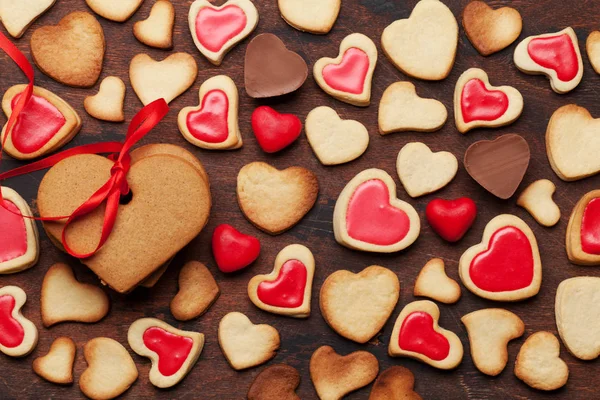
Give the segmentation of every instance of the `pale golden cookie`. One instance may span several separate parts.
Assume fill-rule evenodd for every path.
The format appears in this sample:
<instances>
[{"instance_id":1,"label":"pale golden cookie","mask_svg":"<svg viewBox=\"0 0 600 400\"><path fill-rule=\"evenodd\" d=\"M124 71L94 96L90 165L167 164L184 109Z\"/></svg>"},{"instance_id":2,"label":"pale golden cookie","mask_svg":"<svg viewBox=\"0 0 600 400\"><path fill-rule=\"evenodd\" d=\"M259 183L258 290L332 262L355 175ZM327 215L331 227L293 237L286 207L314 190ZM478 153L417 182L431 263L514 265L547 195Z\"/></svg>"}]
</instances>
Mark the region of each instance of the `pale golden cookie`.
<instances>
[{"instance_id":1,"label":"pale golden cookie","mask_svg":"<svg viewBox=\"0 0 600 400\"><path fill-rule=\"evenodd\" d=\"M39 17L55 4L56 0L20 0L16 2L13 0L0 0L0 19L5 28L10 35L15 38L20 38L31 24Z\"/></svg>"},{"instance_id":2,"label":"pale golden cookie","mask_svg":"<svg viewBox=\"0 0 600 400\"><path fill-rule=\"evenodd\" d=\"M210 271L204 264L196 261L190 261L183 266L179 274L179 290L177 294L170 303L170 309L173 316L180 321L187 321L198 317L205 313L212 305L216 301L220 294L220 290L218 285Z\"/></svg>"},{"instance_id":3,"label":"pale golden cookie","mask_svg":"<svg viewBox=\"0 0 600 400\"><path fill-rule=\"evenodd\" d=\"M544 331L540 331L529 336L519 351L515 364L514 372L516 376L530 386L536 389L548 391L555 390L565 385L569 376L569 369L567 365L560 357L560 343L556 337L552 333Z\"/></svg>"},{"instance_id":4,"label":"pale golden cookie","mask_svg":"<svg viewBox=\"0 0 600 400\"><path fill-rule=\"evenodd\" d=\"M134 36L142 43L152 47L163 49L170 49L173 45L172 40L175 17L175 10L172 4L169 0L158 0L153 6L147 19L135 23L133 29Z\"/></svg>"},{"instance_id":5,"label":"pale golden cookie","mask_svg":"<svg viewBox=\"0 0 600 400\"><path fill-rule=\"evenodd\" d=\"M592 31L589 35L586 41L586 51L590 62L593 68L596 73L600 74L600 31Z\"/></svg>"},{"instance_id":6,"label":"pale golden cookie","mask_svg":"<svg viewBox=\"0 0 600 400\"><path fill-rule=\"evenodd\" d=\"M278 0L278 5L281 16L289 25L301 31L308 32L315 34L326 34L331 30L338 16L341 6L341 0Z\"/></svg>"},{"instance_id":7,"label":"pale golden cookie","mask_svg":"<svg viewBox=\"0 0 600 400\"><path fill-rule=\"evenodd\" d=\"M455 303L460 299L461 291L459 284L454 280L450 278L446 275L444 261L438 258L435 258L428 261L422 269L416 279L413 294L416 296L427 297L445 304L451 304Z\"/></svg>"},{"instance_id":8,"label":"pale golden cookie","mask_svg":"<svg viewBox=\"0 0 600 400\"><path fill-rule=\"evenodd\" d=\"M46 355L36 358L33 362L32 367L35 373L50 382L65 385L73 383L73 368L76 352L76 346L74 341L68 337L58 337L51 345L50 349Z\"/></svg>"},{"instance_id":9,"label":"pale golden cookie","mask_svg":"<svg viewBox=\"0 0 600 400\"><path fill-rule=\"evenodd\" d=\"M123 22L130 18L137 10L140 7L144 0L86 0L87 5L97 14L107 19L118 22Z\"/></svg>"},{"instance_id":10,"label":"pale golden cookie","mask_svg":"<svg viewBox=\"0 0 600 400\"><path fill-rule=\"evenodd\" d=\"M123 106L125 97L126 89L125 85L121 79L115 76L108 76L102 81L98 92L96 95L86 97L84 101L84 107L87 113L93 117L105 121L116 122L120 122L124 121L124 117Z\"/></svg>"},{"instance_id":11,"label":"pale golden cookie","mask_svg":"<svg viewBox=\"0 0 600 400\"><path fill-rule=\"evenodd\" d=\"M546 179L540 179L530 184L519 196L516 203L527 210L534 218L537 222L544 226L549 227L556 225L560 221L561 213L559 207L554 201L552 197L556 190L554 183Z\"/></svg>"}]
</instances>

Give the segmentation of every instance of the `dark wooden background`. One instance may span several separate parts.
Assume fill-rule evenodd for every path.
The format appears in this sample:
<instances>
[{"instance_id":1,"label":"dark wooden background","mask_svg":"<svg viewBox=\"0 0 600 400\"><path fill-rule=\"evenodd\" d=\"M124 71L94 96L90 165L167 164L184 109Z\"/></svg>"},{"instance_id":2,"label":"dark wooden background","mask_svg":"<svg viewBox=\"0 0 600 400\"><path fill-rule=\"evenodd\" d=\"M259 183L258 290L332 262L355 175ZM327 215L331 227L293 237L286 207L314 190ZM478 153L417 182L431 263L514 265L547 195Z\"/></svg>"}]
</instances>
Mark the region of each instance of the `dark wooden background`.
<instances>
[{"instance_id":1,"label":"dark wooden background","mask_svg":"<svg viewBox=\"0 0 600 400\"><path fill-rule=\"evenodd\" d=\"M211 181L214 206L208 226L176 259L153 290L139 289L125 297L110 291L111 311L103 321L92 325L65 323L45 330L40 319L40 286L46 270L55 262L69 262L81 281L98 282L90 271L55 248L42 231L40 263L26 272L0 277L0 285L19 285L27 292L28 300L23 313L38 325L41 337L35 352L21 360L0 355L0 399L82 398L76 382L73 387L60 387L42 380L30 370L33 359L46 353L53 339L64 334L73 338L79 347L74 371L76 381L86 366L81 350L85 342L97 336L109 336L127 346L126 335L129 325L140 317L157 317L183 329L202 331L206 336L206 344L198 363L185 380L169 391L158 390L148 382L149 361L132 353L141 375L125 398L243 399L253 379L265 366L238 373L230 368L218 347L217 324L228 311L244 311L254 323L269 323L279 330L282 340L280 352L269 364L286 363L297 368L303 377L297 393L304 399L317 398L309 376L309 358L320 345L331 345L342 355L360 349L372 352L379 360L381 370L393 365L404 365L416 374L416 389L425 399L600 398L600 386L595 382L600 370L598 362L582 362L571 356L563 346L560 354L570 367L570 378L565 388L546 394L529 388L513 375L514 359L525 337L541 329L556 333L553 304L557 285L568 277L600 274L594 267L577 267L568 262L564 248L565 229L572 207L583 194L598 187L600 176L565 184L552 172L546 156L544 134L551 113L563 104L576 103L589 109L593 115L600 116L598 101L600 82L584 54L584 79L577 89L566 95L555 94L544 77L523 75L511 62L514 46L484 59L472 47L461 28L456 63L449 78L441 82L424 82L404 77L384 56L379 45L381 32L391 21L407 17L418 0L344 0L339 18L332 31L323 37L302 33L288 26L280 17L275 0L255 0L261 18L255 33L271 32L281 37L291 50L298 52L311 67L322 56L336 57L340 41L350 33L361 32L375 40L380 54L374 76L371 107L359 108L337 101L320 90L311 76L299 91L279 99L256 101L244 94L243 59L248 39L233 49L219 68L212 66L195 48L186 22L190 1L172 0L176 8L175 51L188 51L198 61L199 73L193 88L171 103L171 113L142 143L170 142L192 150L205 165ZM333 204L343 187L356 173L371 167L383 168L396 178L395 163L398 151L409 141L423 141L435 151L450 150L461 161L466 148L477 140L494 138L505 133L523 134L531 147L532 159L520 190L535 179L548 178L557 185L556 200L563 214L556 228L543 228L511 199L501 202L476 184L461 166L455 181L438 193L410 201L422 217L423 227L419 239L408 250L388 256L351 251L337 244L332 233ZM539 294L530 300L513 304L495 303L478 298L463 288L463 298L455 305L442 307L440 325L457 333L465 346L465 357L456 371L442 372L410 359L392 359L386 354L392 326L401 308L413 299L412 290L418 271L432 256L445 259L449 275L458 280L457 263L463 250L480 241L484 225L499 213L512 213L522 218L533 228L539 243L543 266L543 283ZM319 312L318 295L323 280L335 270L346 269L357 272L374 263L395 270L401 281L401 299L389 321L374 342L362 346L341 338L327 326ZM262 153L251 131L250 116L256 106L268 103L280 111L296 113L303 121L310 110L319 105L330 105L344 118L357 119L367 126L372 139L367 151L360 159L343 166L323 167L314 156L304 135L291 147L273 156ZM320 177L320 194L316 205L297 227L275 238L260 232L245 220L236 203L236 174L243 165L260 159L281 168L298 165L311 169ZM187 143L177 130L176 119L180 108L198 103L198 89L203 80L218 74L229 74L240 90L240 125L244 141L242 150L221 152L199 150ZM312 314L309 319L292 319L261 312L249 301L246 289L248 280L256 274L270 272L277 252L292 242L309 246L316 258ZM471 66L485 69L494 85L510 84L520 90L526 100L523 115L514 125L501 129L476 130L462 136L454 127L452 98L456 79ZM470 358L467 333L459 320L464 314L485 307L504 307L518 314L526 324L526 334L509 345L509 363L502 375L491 379L476 370ZM397 133L382 138L377 131L377 109L383 91L392 82L408 79L415 83L420 96L440 99L449 110L449 119L443 129L435 133ZM524 21L523 36L552 32L571 26L576 30L583 53L588 33L600 27L600 3L582 0L490 1L493 6L510 5L520 10ZM128 66L132 57L143 51L160 60L170 52L145 47L132 36L132 23L146 18L154 1L148 0L128 22L121 24L98 18L105 31L107 49L101 78L112 74L121 77L127 85L126 110L127 122L142 106L129 85ZM207 263L223 291L215 305L202 318L186 323L176 322L169 312L169 302L176 293L178 269L191 258ZM217 270L210 249L210 237L215 226L225 222L260 238L264 250L256 263L237 275L227 276ZM467 195L476 201L480 211L471 231L456 245L448 245L431 230L424 219L425 205L437 195L448 199ZM36 83L60 95L76 109L84 121L82 130L68 147L87 143L123 139L127 125L100 122L88 116L83 109L83 99L98 89L71 89L48 78L36 69ZM54 24L71 11L88 9L83 0L60 0L15 43L29 57L29 39L34 29L45 24ZM36 193L43 171L4 182L15 189L35 208ZM4 91L13 84L26 82L24 77L4 53L0 57L0 90ZM467 0L444 0L459 20ZM355 399L368 398L369 386L349 396ZM21 165L5 156L2 171ZM400 185L397 196L409 199Z\"/></svg>"}]
</instances>

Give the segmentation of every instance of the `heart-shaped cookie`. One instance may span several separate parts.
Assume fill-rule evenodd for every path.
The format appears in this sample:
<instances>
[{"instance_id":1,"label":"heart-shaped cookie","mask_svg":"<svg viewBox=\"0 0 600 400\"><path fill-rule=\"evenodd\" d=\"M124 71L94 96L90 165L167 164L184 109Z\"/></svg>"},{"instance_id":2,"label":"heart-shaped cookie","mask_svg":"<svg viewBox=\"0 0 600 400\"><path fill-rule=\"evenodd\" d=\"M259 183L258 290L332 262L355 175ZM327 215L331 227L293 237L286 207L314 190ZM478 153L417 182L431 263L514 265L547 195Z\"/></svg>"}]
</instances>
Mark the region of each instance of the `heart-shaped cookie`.
<instances>
[{"instance_id":1,"label":"heart-shaped cookie","mask_svg":"<svg viewBox=\"0 0 600 400\"><path fill-rule=\"evenodd\" d=\"M180 321L188 321L201 315L207 311L220 295L220 290L218 285L210 271L205 265L197 261L190 261L184 265L180 271L178 280L179 290L177 294L170 303L170 308L171 312L176 319Z\"/></svg>"},{"instance_id":2,"label":"heart-shaped cookie","mask_svg":"<svg viewBox=\"0 0 600 400\"><path fill-rule=\"evenodd\" d=\"M596 73L600 74L600 31L592 31L589 35L586 41L586 51L590 62L593 68Z\"/></svg>"},{"instance_id":3,"label":"heart-shaped cookie","mask_svg":"<svg viewBox=\"0 0 600 400\"><path fill-rule=\"evenodd\" d=\"M299 118L293 114L282 114L268 106L259 106L253 111L251 119L252 128L259 145L265 152L270 153L278 152L292 144L300 135L302 128L302 124Z\"/></svg>"},{"instance_id":4,"label":"heart-shaped cookie","mask_svg":"<svg viewBox=\"0 0 600 400\"><path fill-rule=\"evenodd\" d=\"M246 48L244 72L245 88L247 93L252 98L265 98L283 95L293 92L300 88L306 80L308 75L308 68L303 58L295 52L288 50L283 42L276 36L270 33L265 33L255 36Z\"/></svg>"},{"instance_id":5,"label":"heart-shaped cookie","mask_svg":"<svg viewBox=\"0 0 600 400\"><path fill-rule=\"evenodd\" d=\"M445 240L449 242L457 242L463 237L472 225L475 220L477 213L477 207L475 203L472 199L465 197L452 200L446 200L437 198L428 203L426 210L426 216L427 220L434 231Z\"/></svg>"},{"instance_id":6,"label":"heart-shaped cookie","mask_svg":"<svg viewBox=\"0 0 600 400\"><path fill-rule=\"evenodd\" d=\"M259 374L255 378L248 392L247 396L248 400L301 400L295 392L300 383L300 375L297 369L285 364L276 364L266 368Z\"/></svg>"},{"instance_id":7,"label":"heart-shaped cookie","mask_svg":"<svg viewBox=\"0 0 600 400\"><path fill-rule=\"evenodd\" d=\"M439 258L435 258L428 261L421 270L415 282L413 293L415 297L420 296L427 297L445 304L451 304L455 303L460 299L461 293L460 287L456 281L452 279L446 274L444 261Z\"/></svg>"},{"instance_id":8,"label":"heart-shaped cookie","mask_svg":"<svg viewBox=\"0 0 600 400\"><path fill-rule=\"evenodd\" d=\"M437 100L422 98L417 95L415 87L411 82L395 82L386 88L382 96L379 106L378 118L379 132L383 135L395 132L413 131L422 132L432 132L440 129L446 121L448 113L444 104Z\"/></svg>"},{"instance_id":9,"label":"heart-shaped cookie","mask_svg":"<svg viewBox=\"0 0 600 400\"><path fill-rule=\"evenodd\" d=\"M24 305L27 299L27 295L20 287L14 286L5 286L0 289L0 352L11 357L23 357L31 353L37 344L38 340L38 331L35 325L28 319L23 316L21 309Z\"/></svg>"},{"instance_id":10,"label":"heart-shaped cookie","mask_svg":"<svg viewBox=\"0 0 600 400\"><path fill-rule=\"evenodd\" d=\"M32 368L36 374L50 382L63 385L73 384L73 366L75 361L76 349L75 341L68 337L58 337L51 345L49 352L45 355L37 358L33 361Z\"/></svg>"},{"instance_id":11,"label":"heart-shaped cookie","mask_svg":"<svg viewBox=\"0 0 600 400\"><path fill-rule=\"evenodd\" d=\"M405 367L399 366L392 366L381 373L378 377L374 384L369 397L369 400L422 400L421 396L414 391L414 385L415 381L413 373Z\"/></svg>"},{"instance_id":12,"label":"heart-shaped cookie","mask_svg":"<svg viewBox=\"0 0 600 400\"><path fill-rule=\"evenodd\" d=\"M307 115L305 125L306 135L310 145L320 162L324 165L337 165L351 161L361 156L367 149L369 142L369 133L365 126L360 122L353 120L342 120L334 109L326 106L321 106L314 109Z\"/></svg>"},{"instance_id":13,"label":"heart-shaped cookie","mask_svg":"<svg viewBox=\"0 0 600 400\"><path fill-rule=\"evenodd\" d=\"M254 236L243 234L229 224L221 224L214 229L212 239L212 249L215 260L219 269L223 272L229 273L237 271L246 267L255 261L258 257L260 253L261 247L260 241Z\"/></svg>"},{"instance_id":14,"label":"heart-shaped cookie","mask_svg":"<svg viewBox=\"0 0 600 400\"><path fill-rule=\"evenodd\" d=\"M529 145L525 139L519 135L513 134L507 134L490 141L484 140L473 143L466 151L464 157L464 165L469 175L485 189L500 199L508 199L515 193L523 178L529 165L530 157Z\"/></svg>"},{"instance_id":15,"label":"heart-shaped cookie","mask_svg":"<svg viewBox=\"0 0 600 400\"><path fill-rule=\"evenodd\" d=\"M301 167L290 167L284 170L279 170L263 162L253 162L243 167L238 174L237 181L237 197L240 208L248 220L260 229L270 234L277 235L289 229L300 221L315 204L319 189L317 177L313 172Z\"/></svg>"},{"instance_id":16,"label":"heart-shaped cookie","mask_svg":"<svg viewBox=\"0 0 600 400\"><path fill-rule=\"evenodd\" d=\"M40 16L53 6L56 0L20 0L18 3L7 1L0 2L0 19L5 28L10 35L15 38L20 38L31 24Z\"/></svg>"},{"instance_id":17,"label":"heart-shaped cookie","mask_svg":"<svg viewBox=\"0 0 600 400\"><path fill-rule=\"evenodd\" d=\"M556 337L552 333L544 331L540 331L529 336L519 351L515 364L514 372L516 376L528 385L536 389L548 391L556 390L566 384L569 376L569 369L567 365L560 357L560 343Z\"/></svg>"},{"instance_id":18,"label":"heart-shaped cookie","mask_svg":"<svg viewBox=\"0 0 600 400\"><path fill-rule=\"evenodd\" d=\"M86 0L87 5L97 14L107 19L118 22L123 22L129 19L137 10L140 7L144 0Z\"/></svg>"},{"instance_id":19,"label":"heart-shaped cookie","mask_svg":"<svg viewBox=\"0 0 600 400\"><path fill-rule=\"evenodd\" d=\"M141 42L151 47L163 49L170 49L173 45L172 40L175 17L175 8L169 0L158 0L152 7L149 15L146 20L139 21L134 24L133 31L134 36Z\"/></svg>"},{"instance_id":20,"label":"heart-shaped cookie","mask_svg":"<svg viewBox=\"0 0 600 400\"><path fill-rule=\"evenodd\" d=\"M413 198L422 196L438 190L449 184L455 176L458 170L458 162L456 158L452 153L444 151L433 153L426 144L419 142L412 142L405 145L400 151L397 158L396 168L401 182L408 194Z\"/></svg>"},{"instance_id":21,"label":"heart-shaped cookie","mask_svg":"<svg viewBox=\"0 0 600 400\"><path fill-rule=\"evenodd\" d=\"M396 198L396 186L392 178L385 171L378 169L368 169L357 174L345 187L340 194L336 202L333 219L333 226L335 237L337 242L349 248L366 251L388 253L402 250L411 245L418 237L420 230L420 222L418 214L412 206L408 203Z\"/></svg>"},{"instance_id":22,"label":"heart-shaped cookie","mask_svg":"<svg viewBox=\"0 0 600 400\"><path fill-rule=\"evenodd\" d=\"M436 304L427 300L410 302L403 308L396 321L392 332L388 349L389 355L393 357L410 357L440 369L452 369L459 365L463 356L463 345L456 334L439 326L438 323L440 312Z\"/></svg>"},{"instance_id":23,"label":"heart-shaped cookie","mask_svg":"<svg viewBox=\"0 0 600 400\"><path fill-rule=\"evenodd\" d=\"M402 72L413 77L426 80L442 80L448 76L454 64L458 42L458 24L451 10L439 0L422 0L417 3L408 19L401 19L394 22L384 29L381 39L383 51L392 63Z\"/></svg>"},{"instance_id":24,"label":"heart-shaped cookie","mask_svg":"<svg viewBox=\"0 0 600 400\"><path fill-rule=\"evenodd\" d=\"M278 5L281 16L289 25L301 31L308 32L315 34L325 34L329 32L333 26L338 16L341 6L341 0L278 0Z\"/></svg>"},{"instance_id":25,"label":"heart-shaped cookie","mask_svg":"<svg viewBox=\"0 0 600 400\"><path fill-rule=\"evenodd\" d=\"M243 143L238 124L238 107L239 101L237 88L232 79L225 75L219 75L206 80L199 88L199 106L185 107L178 113L178 128L186 140L200 148L222 150L240 148Z\"/></svg>"},{"instance_id":26,"label":"heart-shaped cookie","mask_svg":"<svg viewBox=\"0 0 600 400\"><path fill-rule=\"evenodd\" d=\"M344 102L358 106L366 106L370 104L372 76L377 62L377 48L371 39L361 33L354 33L345 37L340 44L338 58L321 58L314 64L313 75L317 84L327 93L333 97Z\"/></svg>"},{"instance_id":27,"label":"heart-shaped cookie","mask_svg":"<svg viewBox=\"0 0 600 400\"><path fill-rule=\"evenodd\" d=\"M459 275L466 288L480 297L497 301L519 301L536 295L539 291L542 279L542 268L538 246L534 233L524 221L514 215L502 214L494 218L486 225L481 242L471 247L464 252L459 261Z\"/></svg>"},{"instance_id":28,"label":"heart-shaped cookie","mask_svg":"<svg viewBox=\"0 0 600 400\"><path fill-rule=\"evenodd\" d=\"M527 210L534 218L537 222L544 226L549 227L556 225L560 219L561 215L560 209L553 199L553 195L556 190L554 183L547 179L540 179L529 185L519 196L516 203Z\"/></svg>"},{"instance_id":29,"label":"heart-shaped cookie","mask_svg":"<svg viewBox=\"0 0 600 400\"><path fill-rule=\"evenodd\" d=\"M20 213L23 216L34 217L26 201L14 190L4 186L0 187L4 203L8 210L0 206L0 274L8 274L22 271L34 266L37 262L39 255L39 237L36 222L30 218L24 218L12 212Z\"/></svg>"},{"instance_id":30,"label":"heart-shaped cookie","mask_svg":"<svg viewBox=\"0 0 600 400\"><path fill-rule=\"evenodd\" d=\"M473 45L481 55L487 56L497 52L507 47L515 41L521 33L522 27L522 19L520 14L516 9L509 7L502 7L494 10L483 1L472 1L463 9L462 24L468 38Z\"/></svg>"},{"instance_id":31,"label":"heart-shaped cookie","mask_svg":"<svg viewBox=\"0 0 600 400\"><path fill-rule=\"evenodd\" d=\"M523 108L523 98L518 90L509 86L502 86L496 87L491 85L486 71L476 68L470 68L461 75L456 84L454 95L454 110L456 127L461 133L465 133L472 129L483 127L491 128L504 126L512 123L521 115Z\"/></svg>"},{"instance_id":32,"label":"heart-shaped cookie","mask_svg":"<svg viewBox=\"0 0 600 400\"><path fill-rule=\"evenodd\" d=\"M248 294L251 301L258 307L268 312L300 318L307 318L310 314L312 288L315 266L314 258L311 252L307 247L296 244L287 246L278 253L273 271L269 274L256 276L251 279L248 285Z\"/></svg>"},{"instance_id":33,"label":"heart-shaped cookie","mask_svg":"<svg viewBox=\"0 0 600 400\"><path fill-rule=\"evenodd\" d=\"M278 331L271 326L264 324L256 325L251 322L246 315L238 312L230 312L222 318L219 325L218 334L219 344L229 364L236 370L240 370L257 366L266 362L275 356L280 344L280 337Z\"/></svg>"},{"instance_id":34,"label":"heart-shaped cookie","mask_svg":"<svg viewBox=\"0 0 600 400\"><path fill-rule=\"evenodd\" d=\"M569 260L574 263L580 265L600 265L600 190L594 190L584 195L576 204L571 214L567 228L566 235L566 249Z\"/></svg>"},{"instance_id":35,"label":"heart-shaped cookie","mask_svg":"<svg viewBox=\"0 0 600 400\"><path fill-rule=\"evenodd\" d=\"M44 26L37 29L32 34L30 43L32 58L41 71L55 80L66 85L77 87L91 87L96 83L100 75L105 51L105 42L103 30L96 18L87 12L76 11L69 14L60 20L56 26Z\"/></svg>"},{"instance_id":36,"label":"heart-shaped cookie","mask_svg":"<svg viewBox=\"0 0 600 400\"><path fill-rule=\"evenodd\" d=\"M519 43L514 52L514 62L518 69L527 74L543 74L549 79L552 89L559 94L567 93L577 87L583 76L583 64L576 33L569 27L559 32L530 36Z\"/></svg>"},{"instance_id":37,"label":"heart-shaped cookie","mask_svg":"<svg viewBox=\"0 0 600 400\"><path fill-rule=\"evenodd\" d=\"M331 328L345 338L361 343L366 343L380 332L396 306L400 293L400 283L395 273L386 268L374 265L366 268L362 271L356 274L346 270L339 270L330 275L322 285L320 293L320 306L323 317Z\"/></svg>"},{"instance_id":38,"label":"heart-shaped cookie","mask_svg":"<svg viewBox=\"0 0 600 400\"><path fill-rule=\"evenodd\" d=\"M196 47L214 65L220 65L227 52L251 33L258 24L259 17L257 9L250 0L228 0L220 6L215 6L206 0L196 0L190 7L188 18L189 28Z\"/></svg>"},{"instance_id":39,"label":"heart-shaped cookie","mask_svg":"<svg viewBox=\"0 0 600 400\"><path fill-rule=\"evenodd\" d=\"M124 83L119 77L113 76L108 76L101 82L98 93L95 95L86 97L84 101L84 107L87 113L93 117L103 121L118 122L124 121L123 105L126 92L126 88Z\"/></svg>"}]
</instances>

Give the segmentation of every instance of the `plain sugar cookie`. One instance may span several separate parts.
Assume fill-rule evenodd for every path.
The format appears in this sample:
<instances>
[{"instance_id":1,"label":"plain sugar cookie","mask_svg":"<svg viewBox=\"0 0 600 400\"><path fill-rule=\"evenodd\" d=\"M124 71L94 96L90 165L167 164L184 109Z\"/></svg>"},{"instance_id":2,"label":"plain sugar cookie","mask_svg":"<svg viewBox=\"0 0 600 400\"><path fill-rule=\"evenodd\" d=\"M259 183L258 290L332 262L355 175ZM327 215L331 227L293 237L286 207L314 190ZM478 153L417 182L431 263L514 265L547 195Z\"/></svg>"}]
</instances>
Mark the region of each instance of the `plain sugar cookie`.
<instances>
[{"instance_id":1,"label":"plain sugar cookie","mask_svg":"<svg viewBox=\"0 0 600 400\"><path fill-rule=\"evenodd\" d=\"M289 25L301 31L317 34L326 34L331 30L338 16L341 6L341 0L278 0L278 5L281 16Z\"/></svg>"},{"instance_id":2,"label":"plain sugar cookie","mask_svg":"<svg viewBox=\"0 0 600 400\"><path fill-rule=\"evenodd\" d=\"M87 113L93 117L100 120L114 122L121 122L125 120L123 109L124 102L126 91L126 86L120 78L115 76L108 76L102 81L98 92L96 95L86 97L84 101L84 107Z\"/></svg>"},{"instance_id":3,"label":"plain sugar cookie","mask_svg":"<svg viewBox=\"0 0 600 400\"><path fill-rule=\"evenodd\" d=\"M13 38L20 38L32 23L55 4L56 0L21 0L17 2L9 1L0 2L0 20L7 31Z\"/></svg>"},{"instance_id":4,"label":"plain sugar cookie","mask_svg":"<svg viewBox=\"0 0 600 400\"><path fill-rule=\"evenodd\" d=\"M502 7L497 9L493 9L483 1L472 1L463 9L462 24L469 40L481 55L487 56L497 52L507 47L515 41L519 36L522 30L522 19L520 14L516 9L509 7Z\"/></svg>"},{"instance_id":5,"label":"plain sugar cookie","mask_svg":"<svg viewBox=\"0 0 600 400\"><path fill-rule=\"evenodd\" d=\"M557 189L554 183L546 179L540 179L530 184L519 196L516 203L527 210L534 218L537 222L544 226L549 227L556 225L559 222L561 215L560 209L553 199L553 195Z\"/></svg>"},{"instance_id":6,"label":"plain sugar cookie","mask_svg":"<svg viewBox=\"0 0 600 400\"><path fill-rule=\"evenodd\" d=\"M447 276L445 269L445 265L443 259L435 258L428 261L421 270L416 280L413 292L414 296L427 297L445 304L451 304L455 303L460 299L461 291L459 284L454 280Z\"/></svg>"},{"instance_id":7,"label":"plain sugar cookie","mask_svg":"<svg viewBox=\"0 0 600 400\"><path fill-rule=\"evenodd\" d=\"M531 387L539 390L550 391L558 389L566 384L569 376L569 369L567 365L560 357L560 343L556 337L552 333L544 331L540 331L529 336L519 351L515 364L514 372L517 377Z\"/></svg>"},{"instance_id":8,"label":"plain sugar cookie","mask_svg":"<svg viewBox=\"0 0 600 400\"><path fill-rule=\"evenodd\" d=\"M153 6L147 19L135 23L133 29L134 36L142 43L152 47L163 49L170 49L173 45L172 40L175 17L175 8L169 0L158 0Z\"/></svg>"}]
</instances>

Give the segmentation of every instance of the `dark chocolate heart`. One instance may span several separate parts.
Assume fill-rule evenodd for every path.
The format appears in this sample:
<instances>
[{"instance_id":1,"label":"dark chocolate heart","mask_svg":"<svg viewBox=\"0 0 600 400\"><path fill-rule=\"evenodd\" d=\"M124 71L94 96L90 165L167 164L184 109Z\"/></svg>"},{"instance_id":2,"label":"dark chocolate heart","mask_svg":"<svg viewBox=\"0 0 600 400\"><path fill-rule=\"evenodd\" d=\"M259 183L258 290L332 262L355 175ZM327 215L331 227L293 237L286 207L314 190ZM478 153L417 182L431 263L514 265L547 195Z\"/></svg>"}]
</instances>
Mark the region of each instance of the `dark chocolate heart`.
<instances>
[{"instance_id":1,"label":"dark chocolate heart","mask_svg":"<svg viewBox=\"0 0 600 400\"><path fill-rule=\"evenodd\" d=\"M465 167L470 176L489 192L502 199L508 199L514 194L522 180L530 161L530 152L528 144L524 138L515 134L506 134L492 141L479 141L472 144L465 153L464 160Z\"/></svg>"},{"instance_id":2,"label":"dark chocolate heart","mask_svg":"<svg viewBox=\"0 0 600 400\"><path fill-rule=\"evenodd\" d=\"M245 88L248 95L254 98L266 98L290 93L302 86L308 75L308 68L303 58L296 53L288 50L283 42L276 36L269 33L257 35L248 45L245 57Z\"/></svg>"}]
</instances>

